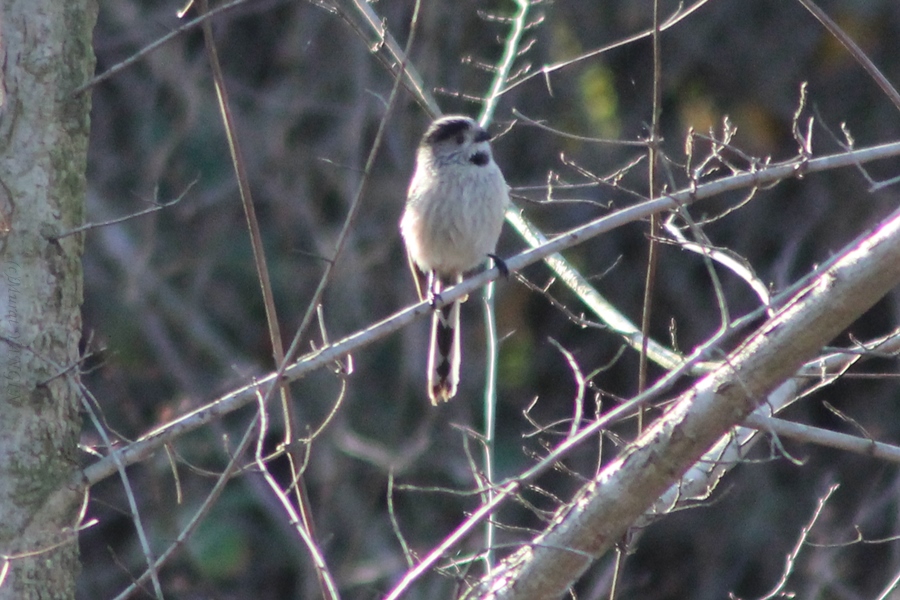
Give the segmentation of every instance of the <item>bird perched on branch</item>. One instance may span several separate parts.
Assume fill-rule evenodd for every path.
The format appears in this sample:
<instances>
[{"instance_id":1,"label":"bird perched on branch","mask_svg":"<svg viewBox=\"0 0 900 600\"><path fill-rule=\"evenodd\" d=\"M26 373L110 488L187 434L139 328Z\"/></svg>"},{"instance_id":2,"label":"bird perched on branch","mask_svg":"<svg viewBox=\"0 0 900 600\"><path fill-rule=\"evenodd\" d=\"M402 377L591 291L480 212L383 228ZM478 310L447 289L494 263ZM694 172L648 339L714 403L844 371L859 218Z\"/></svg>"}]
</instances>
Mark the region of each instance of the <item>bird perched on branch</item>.
<instances>
[{"instance_id":1,"label":"bird perched on branch","mask_svg":"<svg viewBox=\"0 0 900 600\"><path fill-rule=\"evenodd\" d=\"M425 132L418 147L415 166L400 227L410 260L427 276L427 297L437 303L442 290L461 281L464 273L473 270L491 256L503 271L506 267L493 254L503 223L505 210L509 202L508 188L502 173L493 159L489 142L492 136L474 120L464 116L445 116L434 121ZM428 365L428 395L433 405L455 396L459 379L460 357L459 304L463 299L436 309L433 316ZM426 297L416 278L421 299Z\"/></svg>"}]
</instances>

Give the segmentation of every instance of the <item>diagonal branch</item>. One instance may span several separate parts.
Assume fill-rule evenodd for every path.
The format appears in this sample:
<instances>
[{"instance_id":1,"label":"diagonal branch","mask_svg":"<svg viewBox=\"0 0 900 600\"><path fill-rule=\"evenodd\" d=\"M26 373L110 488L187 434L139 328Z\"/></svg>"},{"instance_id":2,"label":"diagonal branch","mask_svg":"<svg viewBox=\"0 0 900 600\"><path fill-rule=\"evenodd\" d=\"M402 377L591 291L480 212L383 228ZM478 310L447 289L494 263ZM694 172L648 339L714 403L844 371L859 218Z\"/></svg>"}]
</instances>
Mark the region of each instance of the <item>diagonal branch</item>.
<instances>
[{"instance_id":1,"label":"diagonal branch","mask_svg":"<svg viewBox=\"0 0 900 600\"><path fill-rule=\"evenodd\" d=\"M860 64L896 107L900 110L900 93L890 82L867 55L844 30L811 0L798 0L847 50Z\"/></svg>"},{"instance_id":2,"label":"diagonal branch","mask_svg":"<svg viewBox=\"0 0 900 600\"><path fill-rule=\"evenodd\" d=\"M115 65L101 74L94 77L89 81L75 89L71 94L76 95L81 94L123 70L135 64L145 57L182 34L201 25L213 17L237 7L249 1L247 0L233 0L208 11L156 40L125 60Z\"/></svg>"},{"instance_id":3,"label":"diagonal branch","mask_svg":"<svg viewBox=\"0 0 900 600\"><path fill-rule=\"evenodd\" d=\"M591 482L559 513L547 531L506 559L476 591L481 597L501 599L560 598L595 559L613 547L629 527L705 453L720 437L758 408L759 402L795 373L801 365L900 282L900 209L868 237L848 248L830 268L824 271L727 357L723 365L679 397L673 407Z\"/></svg>"},{"instance_id":4,"label":"diagonal branch","mask_svg":"<svg viewBox=\"0 0 900 600\"><path fill-rule=\"evenodd\" d=\"M685 205L729 191L746 187L765 186L797 174L825 170L900 155L900 143L894 143L813 159L804 164L802 172L795 163L772 166L755 172L732 176L620 210L557 236L538 247L523 252L505 261L510 271L518 271L526 266L547 258L600 234L661 211ZM121 450L125 466L140 461L165 443L253 402L257 388L267 389L275 381L275 374L271 374L224 396L153 431ZM415 320L431 314L434 307L427 301L407 308L323 348L303 356L283 371L282 375L288 381L296 380L406 326ZM442 293L442 303L452 302L473 292L500 275L498 269L494 268L470 278ZM117 468L108 456L76 475L76 482L95 483L114 473Z\"/></svg>"}]
</instances>

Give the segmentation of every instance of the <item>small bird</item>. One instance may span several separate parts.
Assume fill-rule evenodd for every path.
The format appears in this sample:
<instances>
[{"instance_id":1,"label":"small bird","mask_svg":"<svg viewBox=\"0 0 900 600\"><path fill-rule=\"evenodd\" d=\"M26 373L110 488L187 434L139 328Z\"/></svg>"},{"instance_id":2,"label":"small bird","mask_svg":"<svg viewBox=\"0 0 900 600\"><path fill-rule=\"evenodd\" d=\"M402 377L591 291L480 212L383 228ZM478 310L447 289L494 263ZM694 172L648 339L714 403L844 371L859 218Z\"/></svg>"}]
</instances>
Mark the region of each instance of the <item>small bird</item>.
<instances>
[{"instance_id":1,"label":"small bird","mask_svg":"<svg viewBox=\"0 0 900 600\"><path fill-rule=\"evenodd\" d=\"M489 143L491 135L474 120L465 116L453 115L437 119L426 130L418 147L414 174L410 184L400 228L410 260L428 277L428 296L433 302L439 299L442 290L461 281L464 273L473 270L493 254L502 228L504 213L509 202L508 187L501 171L494 161ZM464 299L434 310L428 361L428 395L433 406L456 395L460 366L460 344L459 305ZM502 270L506 266L494 256ZM419 287L420 299L426 297Z\"/></svg>"}]
</instances>

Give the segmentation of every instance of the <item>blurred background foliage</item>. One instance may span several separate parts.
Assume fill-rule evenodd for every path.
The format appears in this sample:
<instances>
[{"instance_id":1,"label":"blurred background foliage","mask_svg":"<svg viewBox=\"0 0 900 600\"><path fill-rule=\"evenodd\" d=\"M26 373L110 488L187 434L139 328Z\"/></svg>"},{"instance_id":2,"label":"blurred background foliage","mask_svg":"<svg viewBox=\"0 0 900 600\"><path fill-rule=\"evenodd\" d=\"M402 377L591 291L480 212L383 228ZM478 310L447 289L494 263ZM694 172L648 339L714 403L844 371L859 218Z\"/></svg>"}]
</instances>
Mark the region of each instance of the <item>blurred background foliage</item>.
<instances>
[{"instance_id":1,"label":"blurred background foliage","mask_svg":"<svg viewBox=\"0 0 900 600\"><path fill-rule=\"evenodd\" d=\"M92 358L85 380L100 402L108 427L129 440L272 369L273 363L248 237L200 31L181 36L93 89L88 211L92 222L129 214L189 192L175 207L86 234L84 322ZM255 0L213 21L264 239L282 329L288 342L303 315L354 195L393 80L340 17L302 0ZM791 127L803 82L808 82L808 102L800 122L815 116L814 153L839 152L844 122L859 146L900 139L898 111L836 41L796 1L713 0L662 36L662 131L674 186L684 186L685 134L721 132L725 118L738 129L732 144L750 156L783 160L798 154ZM480 428L484 337L479 301L464 305L464 375L458 399L433 409L424 394L426 323L422 321L357 353L342 407L312 447L307 475L319 539L346 598L375 598L388 589L407 566L387 513L388 473L393 469L398 485L473 489L462 428ZM788 553L828 483L842 484L814 531L822 544L850 541L856 525L869 540L898 534L900 479L892 466L848 454L781 441L797 463L761 443L756 460L732 471L707 505L673 514L640 533L626 562L620 596L650 599L755 597L776 585ZM639 200L647 191L646 160L624 172L617 188L596 183L640 158L641 147L564 138L515 119L513 111L579 136L636 141L648 136L653 85L651 43L645 38L512 87L501 99L494 123L495 155L527 216L550 235ZM574 355L605 408L637 391L637 355L607 330L576 325L542 296L512 279L498 284L497 314L501 336L498 471L504 477L525 469L557 437L533 433L525 414L544 425L570 416L576 380L554 340ZM737 212L704 227L712 242L742 255L774 290L783 289L897 205L898 186L871 193L857 169L812 175L761 191ZM313 598L318 593L305 550L259 476L249 472L232 482L198 533L161 574L171 598ZM415 294L397 229L416 144L429 119L405 93L394 112L355 227L324 300L324 319L331 340L349 334L414 302ZM424 1L412 60L446 112L477 114L480 107L466 97L484 95L493 73L478 66L496 64L508 26L484 15L511 15L511 1ZM250 407L194 434L129 471L145 525L158 553L173 539L208 492L253 413ZM534 5L529 49L516 64L536 69L624 38L651 26L651 0L557 0ZM82 535L81 598L110 598L145 568L119 480L112 478L93 488L89 515L100 521ZM720 316L705 267L697 256L663 244L652 327L654 338L688 352L717 330ZM802 598L869 598L900 570L900 543L804 548L790 586ZM580 245L565 254L627 316L639 322L647 254L647 223L636 223ZM855 433L823 406L825 400L849 414L879 440L900 438L897 385L888 379L845 379L793 407L789 417ZM166 0L101 0L95 39L99 74L179 25L179 4ZM900 84L900 4L893 0L820 1L894 84ZM423 555L478 505L479 497L398 488L393 495L397 519L413 551ZM541 510L554 510L596 469L597 447L570 456L563 471L547 474L525 498ZM299 412L312 429L322 422L338 398L341 380L326 369L291 386ZM499 544L513 544L545 521L530 506L512 503L499 511ZM852 328L859 340L883 333L898 321L898 296L893 293ZM408 33L413 0L384 0L371 4L403 45ZM723 270L719 273L733 316L756 308L757 300L744 283ZM579 584L579 598L604 598L611 562L602 559ZM524 274L577 314L584 309L538 264ZM460 572L427 578L411 598L450 598ZM695 219L735 204L746 193L735 193L695 206ZM602 442L605 460L635 431L628 422ZM500 255L511 255L525 246L509 229L501 240ZM870 167L876 179L898 174L894 161ZM867 363L869 372L895 372L893 359ZM460 553L479 551L479 539L469 539ZM736 151L731 157L740 169L751 164ZM661 15L675 11L676 1L664 0ZM87 426L85 444L100 443ZM697 142L695 160L710 149ZM178 487L170 464L177 457Z\"/></svg>"}]
</instances>

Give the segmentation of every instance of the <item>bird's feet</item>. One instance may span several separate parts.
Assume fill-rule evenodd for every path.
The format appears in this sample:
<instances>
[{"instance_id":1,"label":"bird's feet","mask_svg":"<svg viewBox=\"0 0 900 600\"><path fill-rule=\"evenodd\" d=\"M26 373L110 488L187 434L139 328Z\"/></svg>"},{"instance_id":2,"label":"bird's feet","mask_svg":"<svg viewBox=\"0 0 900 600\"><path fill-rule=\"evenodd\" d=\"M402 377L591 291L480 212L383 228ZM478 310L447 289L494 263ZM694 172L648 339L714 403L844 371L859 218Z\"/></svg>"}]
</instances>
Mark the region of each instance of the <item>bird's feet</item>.
<instances>
[{"instance_id":1,"label":"bird's feet","mask_svg":"<svg viewBox=\"0 0 900 600\"><path fill-rule=\"evenodd\" d=\"M494 264L500 273L503 277L508 279L509 275L509 270L504 260L495 254L489 253L488 256L493 260Z\"/></svg>"}]
</instances>

